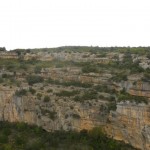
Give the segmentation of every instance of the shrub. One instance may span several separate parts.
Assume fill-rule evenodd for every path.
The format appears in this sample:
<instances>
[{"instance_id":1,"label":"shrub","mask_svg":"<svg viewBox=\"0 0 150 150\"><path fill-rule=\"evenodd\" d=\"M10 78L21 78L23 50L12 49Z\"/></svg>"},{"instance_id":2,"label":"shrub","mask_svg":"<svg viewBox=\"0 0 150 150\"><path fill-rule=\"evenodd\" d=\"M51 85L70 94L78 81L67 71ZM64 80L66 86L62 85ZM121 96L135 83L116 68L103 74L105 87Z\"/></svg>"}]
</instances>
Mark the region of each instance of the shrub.
<instances>
[{"instance_id":1,"label":"shrub","mask_svg":"<svg viewBox=\"0 0 150 150\"><path fill-rule=\"evenodd\" d=\"M37 73L41 73L41 69L43 69L39 66L37 66L34 68L34 72Z\"/></svg>"},{"instance_id":2,"label":"shrub","mask_svg":"<svg viewBox=\"0 0 150 150\"><path fill-rule=\"evenodd\" d=\"M44 87L40 87L40 90L44 90Z\"/></svg>"},{"instance_id":3,"label":"shrub","mask_svg":"<svg viewBox=\"0 0 150 150\"><path fill-rule=\"evenodd\" d=\"M18 96L23 96L27 95L27 90L26 89L22 89L18 91L16 91L15 95Z\"/></svg>"},{"instance_id":4,"label":"shrub","mask_svg":"<svg viewBox=\"0 0 150 150\"><path fill-rule=\"evenodd\" d=\"M81 96L78 95L73 98L74 101L84 102L86 100L90 100L99 98L98 97L98 96L97 92L92 90L93 91L87 91Z\"/></svg>"},{"instance_id":5,"label":"shrub","mask_svg":"<svg viewBox=\"0 0 150 150\"><path fill-rule=\"evenodd\" d=\"M102 99L106 98L102 95L99 95L100 100L101 99Z\"/></svg>"},{"instance_id":6,"label":"shrub","mask_svg":"<svg viewBox=\"0 0 150 150\"><path fill-rule=\"evenodd\" d=\"M79 97L78 95L74 97L73 100L76 101L81 101L82 100L80 96Z\"/></svg>"},{"instance_id":7,"label":"shrub","mask_svg":"<svg viewBox=\"0 0 150 150\"><path fill-rule=\"evenodd\" d=\"M50 93L54 91L52 89L48 89L47 92Z\"/></svg>"},{"instance_id":8,"label":"shrub","mask_svg":"<svg viewBox=\"0 0 150 150\"><path fill-rule=\"evenodd\" d=\"M31 94L35 94L36 92L36 90L31 87L30 86L29 91Z\"/></svg>"},{"instance_id":9,"label":"shrub","mask_svg":"<svg viewBox=\"0 0 150 150\"><path fill-rule=\"evenodd\" d=\"M142 81L146 82L150 82L150 74L146 72L145 74L144 72L144 78L143 76Z\"/></svg>"},{"instance_id":10,"label":"shrub","mask_svg":"<svg viewBox=\"0 0 150 150\"><path fill-rule=\"evenodd\" d=\"M0 83L3 83L3 80L0 76Z\"/></svg>"},{"instance_id":11,"label":"shrub","mask_svg":"<svg viewBox=\"0 0 150 150\"><path fill-rule=\"evenodd\" d=\"M87 91L87 93L86 91L82 97L83 100L86 100L97 99L97 92L95 91Z\"/></svg>"},{"instance_id":12,"label":"shrub","mask_svg":"<svg viewBox=\"0 0 150 150\"><path fill-rule=\"evenodd\" d=\"M150 59L150 51L147 55L147 58Z\"/></svg>"},{"instance_id":13,"label":"shrub","mask_svg":"<svg viewBox=\"0 0 150 150\"><path fill-rule=\"evenodd\" d=\"M79 91L73 90L75 91L66 91L64 90L59 93L56 93L57 96L66 97L75 96L73 95L79 94Z\"/></svg>"},{"instance_id":14,"label":"shrub","mask_svg":"<svg viewBox=\"0 0 150 150\"><path fill-rule=\"evenodd\" d=\"M37 93L37 99L41 100L42 94L41 93Z\"/></svg>"},{"instance_id":15,"label":"shrub","mask_svg":"<svg viewBox=\"0 0 150 150\"><path fill-rule=\"evenodd\" d=\"M8 136L11 134L11 130L9 128L5 128L2 130L2 134Z\"/></svg>"},{"instance_id":16,"label":"shrub","mask_svg":"<svg viewBox=\"0 0 150 150\"><path fill-rule=\"evenodd\" d=\"M137 96L131 95L125 92L121 92L118 96L118 101L125 101L136 102L138 105L138 103L142 103L142 102L146 104L148 103L148 98L140 96Z\"/></svg>"},{"instance_id":17,"label":"shrub","mask_svg":"<svg viewBox=\"0 0 150 150\"><path fill-rule=\"evenodd\" d=\"M84 73L88 73L92 72L97 73L98 71L97 67L93 65L87 65L89 66L84 66L82 69L83 74Z\"/></svg>"},{"instance_id":18,"label":"shrub","mask_svg":"<svg viewBox=\"0 0 150 150\"><path fill-rule=\"evenodd\" d=\"M132 147L120 141L120 142L110 138L106 136L102 128L98 127L94 128L91 130L81 130L80 132L59 130L51 132L46 132L45 130L33 125L29 125L22 123L16 123L0 122L0 128L1 126L0 135L0 150L47 150L51 149L72 150L74 149L79 150L109 150L134 150L136 149ZM10 129L12 131L9 137L3 136L3 134L1 131L6 127ZM56 112L52 112L49 114L52 114L52 119L56 119Z\"/></svg>"},{"instance_id":19,"label":"shrub","mask_svg":"<svg viewBox=\"0 0 150 150\"><path fill-rule=\"evenodd\" d=\"M111 89L109 86L105 85L98 85L94 87L95 90L99 92L111 93L112 94L116 93L116 90L115 89Z\"/></svg>"},{"instance_id":20,"label":"shrub","mask_svg":"<svg viewBox=\"0 0 150 150\"><path fill-rule=\"evenodd\" d=\"M72 114L72 117L75 119L80 119L81 118L79 114Z\"/></svg>"},{"instance_id":21,"label":"shrub","mask_svg":"<svg viewBox=\"0 0 150 150\"><path fill-rule=\"evenodd\" d=\"M20 69L27 70L28 68L27 64L25 62L21 62L23 63L20 63Z\"/></svg>"},{"instance_id":22,"label":"shrub","mask_svg":"<svg viewBox=\"0 0 150 150\"><path fill-rule=\"evenodd\" d=\"M2 134L1 136L0 134L0 143L2 143L3 144L8 142L8 136Z\"/></svg>"},{"instance_id":23,"label":"shrub","mask_svg":"<svg viewBox=\"0 0 150 150\"><path fill-rule=\"evenodd\" d=\"M50 111L49 114L49 118L53 120L57 119L56 118L56 114L58 114L54 111Z\"/></svg>"},{"instance_id":24,"label":"shrub","mask_svg":"<svg viewBox=\"0 0 150 150\"><path fill-rule=\"evenodd\" d=\"M41 111L42 115L46 115L47 114L50 119L55 120L56 118L56 114L58 114L54 111L47 110L45 109L41 109Z\"/></svg>"},{"instance_id":25,"label":"shrub","mask_svg":"<svg viewBox=\"0 0 150 150\"><path fill-rule=\"evenodd\" d=\"M29 85L34 85L32 84L43 82L45 80L40 76L32 75L27 77L27 81Z\"/></svg>"},{"instance_id":26,"label":"shrub","mask_svg":"<svg viewBox=\"0 0 150 150\"><path fill-rule=\"evenodd\" d=\"M50 97L49 96L45 96L44 98L44 102L49 102L50 101Z\"/></svg>"},{"instance_id":27,"label":"shrub","mask_svg":"<svg viewBox=\"0 0 150 150\"><path fill-rule=\"evenodd\" d=\"M8 78L8 75L6 74L2 74L2 78Z\"/></svg>"},{"instance_id":28,"label":"shrub","mask_svg":"<svg viewBox=\"0 0 150 150\"><path fill-rule=\"evenodd\" d=\"M122 73L121 73L119 74L118 74L112 77L111 80L115 81L116 82L127 81L127 75Z\"/></svg>"},{"instance_id":29,"label":"shrub","mask_svg":"<svg viewBox=\"0 0 150 150\"><path fill-rule=\"evenodd\" d=\"M108 105L108 112L111 110L115 111L117 109L116 102L112 102L108 103L107 107Z\"/></svg>"},{"instance_id":30,"label":"shrub","mask_svg":"<svg viewBox=\"0 0 150 150\"><path fill-rule=\"evenodd\" d=\"M18 136L15 138L15 144L17 145L21 145L25 143L24 139L22 137Z\"/></svg>"},{"instance_id":31,"label":"shrub","mask_svg":"<svg viewBox=\"0 0 150 150\"><path fill-rule=\"evenodd\" d=\"M88 88L92 87L92 84L87 83L83 83L76 81L65 82L61 82L57 80L54 80L50 78L47 80L48 83L53 84L67 86L72 86L79 87Z\"/></svg>"}]
</instances>

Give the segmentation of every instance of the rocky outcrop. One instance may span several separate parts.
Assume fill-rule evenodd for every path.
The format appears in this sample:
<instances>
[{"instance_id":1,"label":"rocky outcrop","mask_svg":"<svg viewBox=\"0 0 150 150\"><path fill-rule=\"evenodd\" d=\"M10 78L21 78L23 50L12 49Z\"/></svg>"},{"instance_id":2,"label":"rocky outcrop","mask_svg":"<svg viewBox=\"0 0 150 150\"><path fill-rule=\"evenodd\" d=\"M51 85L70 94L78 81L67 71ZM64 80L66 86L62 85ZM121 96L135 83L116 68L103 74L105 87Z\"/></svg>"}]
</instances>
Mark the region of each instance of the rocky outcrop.
<instances>
[{"instance_id":1,"label":"rocky outcrop","mask_svg":"<svg viewBox=\"0 0 150 150\"><path fill-rule=\"evenodd\" d=\"M150 98L150 84L146 82L139 81L135 81L127 80L129 81L124 81L117 83L113 83L114 86L113 87L118 91L123 89L123 88L127 89L125 90L132 95L140 96L144 96Z\"/></svg>"},{"instance_id":2,"label":"rocky outcrop","mask_svg":"<svg viewBox=\"0 0 150 150\"><path fill-rule=\"evenodd\" d=\"M150 118L149 120L150 114L150 106L148 105L142 104L136 105L138 104L124 103L120 103L117 105L117 109L115 112L111 112L109 118L109 123L105 128L108 135L113 138L118 140L122 140L132 145L137 148L139 148L143 150L149 150L150 148Z\"/></svg>"},{"instance_id":3,"label":"rocky outcrop","mask_svg":"<svg viewBox=\"0 0 150 150\"><path fill-rule=\"evenodd\" d=\"M14 52L9 52L5 51L3 52L4 51L0 52L0 58L3 59L19 59L19 58L18 54Z\"/></svg>"},{"instance_id":4,"label":"rocky outcrop","mask_svg":"<svg viewBox=\"0 0 150 150\"><path fill-rule=\"evenodd\" d=\"M26 96L18 97L14 95L15 91L11 90L1 89L0 94L0 120L3 120L11 122L25 122L31 124L35 124L39 126L41 126L48 131L54 130L58 130L62 129L67 130L72 130L90 129L97 125L98 125L102 122L99 121L99 107L82 105L83 104L75 102L69 101L65 102L62 98L57 101L56 102L53 98L52 101L46 103L36 99L35 97L31 96ZM97 102L97 106L102 104L99 102Z\"/></svg>"}]
</instances>

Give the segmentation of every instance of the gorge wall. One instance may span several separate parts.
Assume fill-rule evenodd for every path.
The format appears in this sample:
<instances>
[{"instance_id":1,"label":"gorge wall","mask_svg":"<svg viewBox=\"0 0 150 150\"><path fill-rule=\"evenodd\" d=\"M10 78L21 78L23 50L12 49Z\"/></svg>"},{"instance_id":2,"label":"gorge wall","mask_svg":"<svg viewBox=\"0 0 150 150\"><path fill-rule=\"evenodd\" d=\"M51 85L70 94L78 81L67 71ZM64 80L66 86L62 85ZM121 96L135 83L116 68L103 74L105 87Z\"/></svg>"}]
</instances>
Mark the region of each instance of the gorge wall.
<instances>
[{"instance_id":1,"label":"gorge wall","mask_svg":"<svg viewBox=\"0 0 150 150\"><path fill-rule=\"evenodd\" d=\"M0 121L19 122L25 122L29 124L35 124L50 132L56 130L75 130L79 131L83 129L88 130L100 125L110 137L130 144L142 150L150 150L150 74L150 55L147 50L143 49L143 53L135 48L134 47L132 52L130 48L97 48L95 47L83 48L87 50L85 52L82 47L62 47L64 48L53 49L15 50L11 52L4 51L0 52ZM17 92L26 92L19 94L17 96Z\"/></svg>"},{"instance_id":2,"label":"gorge wall","mask_svg":"<svg viewBox=\"0 0 150 150\"><path fill-rule=\"evenodd\" d=\"M117 111L111 111L109 115L103 111L100 107L104 102L95 102L95 106L90 106L86 104L82 104L70 101L66 102L61 99L54 103L55 102L46 103L46 104L36 100L34 97L17 97L14 95L15 91L10 89L4 88L3 90L1 87L0 96L0 120L12 122L25 122L31 124L35 124L39 126L42 126L45 130L50 131L63 129L66 130L74 130L91 129L96 126L102 126L105 130L108 135L109 136L115 139L123 141L143 150L149 150L150 148L150 106L143 104L135 104L127 102L117 103ZM52 112L55 112L53 118L51 115Z\"/></svg>"}]
</instances>

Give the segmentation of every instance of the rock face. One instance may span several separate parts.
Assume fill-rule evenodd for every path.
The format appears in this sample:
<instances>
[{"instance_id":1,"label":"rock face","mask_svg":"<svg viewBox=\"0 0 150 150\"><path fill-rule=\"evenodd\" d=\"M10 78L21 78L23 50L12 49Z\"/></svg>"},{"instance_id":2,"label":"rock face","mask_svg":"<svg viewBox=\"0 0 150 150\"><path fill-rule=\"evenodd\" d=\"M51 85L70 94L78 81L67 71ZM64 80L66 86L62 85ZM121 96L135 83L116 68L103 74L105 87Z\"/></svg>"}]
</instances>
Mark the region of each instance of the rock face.
<instances>
[{"instance_id":1,"label":"rock face","mask_svg":"<svg viewBox=\"0 0 150 150\"><path fill-rule=\"evenodd\" d=\"M3 59L18 59L19 57L17 53L13 52L2 51L1 53L0 51L0 58Z\"/></svg>"},{"instance_id":2,"label":"rock face","mask_svg":"<svg viewBox=\"0 0 150 150\"><path fill-rule=\"evenodd\" d=\"M50 103L46 103L39 101L38 101L33 97L24 96L22 97L17 97L13 95L15 91L11 90L1 89L0 94L0 120L12 122L25 122L31 124L35 124L39 126L41 126L48 131L64 129L65 130L76 130L89 129L93 128L93 127L101 124L99 114L99 107L90 106L82 105L82 104L70 101L71 102L66 102L61 99L56 102L52 101ZM97 102L97 105L100 105L102 103Z\"/></svg>"},{"instance_id":3,"label":"rock face","mask_svg":"<svg viewBox=\"0 0 150 150\"><path fill-rule=\"evenodd\" d=\"M133 86L129 91L130 94L140 96L144 96L150 98L150 84L145 82L137 82L136 85Z\"/></svg>"},{"instance_id":4,"label":"rock face","mask_svg":"<svg viewBox=\"0 0 150 150\"><path fill-rule=\"evenodd\" d=\"M119 83L114 83L114 86L116 90L120 90L124 88L126 89L126 91L132 95L140 96L144 96L150 98L150 85L149 83L140 81L136 81L136 84L134 79L133 81L129 80L127 80L129 81L123 81Z\"/></svg>"},{"instance_id":5,"label":"rock face","mask_svg":"<svg viewBox=\"0 0 150 150\"><path fill-rule=\"evenodd\" d=\"M30 124L35 124L42 127L48 131L64 129L65 130L75 130L90 129L96 126L103 126L106 130L107 134L111 137L118 140L122 140L134 146L143 150L149 150L150 148L150 106L148 105L142 104L120 103L117 106L117 110L110 113L109 116L100 109L102 102L95 102L95 106L90 106L87 104L82 104L75 102L67 101L67 102L60 99L56 102L52 101L46 104L36 100L32 95L31 97L27 96L19 97L14 96L15 91L6 89L1 89L0 96L0 120L3 120L11 122L26 122Z\"/></svg>"},{"instance_id":6,"label":"rock face","mask_svg":"<svg viewBox=\"0 0 150 150\"><path fill-rule=\"evenodd\" d=\"M150 148L150 106L145 105L143 104L140 105L128 103L120 103L117 105L117 109L116 112L111 112L109 118L110 124L107 124L106 128L107 134L114 138L114 139L126 141L124 142L131 144L135 147L139 148L143 150L149 150Z\"/></svg>"},{"instance_id":7,"label":"rock face","mask_svg":"<svg viewBox=\"0 0 150 150\"><path fill-rule=\"evenodd\" d=\"M24 60L30 60L34 59L44 61L51 61L55 59L63 61L69 61L82 62L95 61L99 63L106 64L110 63L108 62L116 61L116 59L113 59L113 53L111 57L109 56L103 58L99 57L98 57L94 54L92 55L88 52L81 53L75 52L77 53L71 52L73 53L63 52L58 52L60 53L52 52L54 53L50 52L39 52L37 53L32 53L34 54L28 53L26 53L23 57Z\"/></svg>"}]
</instances>

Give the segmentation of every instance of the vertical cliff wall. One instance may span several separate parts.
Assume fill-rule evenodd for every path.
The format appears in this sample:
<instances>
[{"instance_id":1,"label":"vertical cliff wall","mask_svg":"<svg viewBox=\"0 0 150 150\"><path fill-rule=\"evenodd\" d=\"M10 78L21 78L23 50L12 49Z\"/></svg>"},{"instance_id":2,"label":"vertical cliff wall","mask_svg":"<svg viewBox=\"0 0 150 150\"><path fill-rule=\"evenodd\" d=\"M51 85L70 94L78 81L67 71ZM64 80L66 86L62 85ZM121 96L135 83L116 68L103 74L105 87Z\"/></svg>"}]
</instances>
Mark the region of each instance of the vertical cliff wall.
<instances>
[{"instance_id":1,"label":"vertical cliff wall","mask_svg":"<svg viewBox=\"0 0 150 150\"><path fill-rule=\"evenodd\" d=\"M136 105L138 104L124 103L120 103L117 105L117 109L115 112L111 112L109 118L110 124L107 124L106 128L107 134L114 138L114 139L121 140L143 150L149 150L150 148L150 106L144 105L146 104L142 104Z\"/></svg>"}]
</instances>

